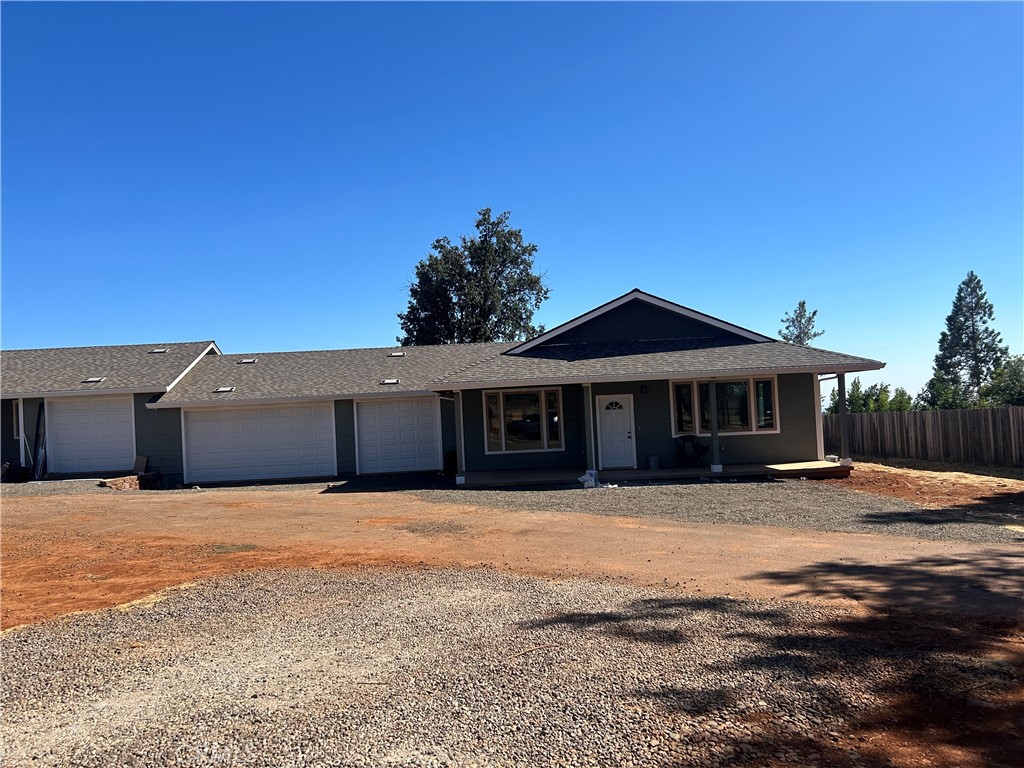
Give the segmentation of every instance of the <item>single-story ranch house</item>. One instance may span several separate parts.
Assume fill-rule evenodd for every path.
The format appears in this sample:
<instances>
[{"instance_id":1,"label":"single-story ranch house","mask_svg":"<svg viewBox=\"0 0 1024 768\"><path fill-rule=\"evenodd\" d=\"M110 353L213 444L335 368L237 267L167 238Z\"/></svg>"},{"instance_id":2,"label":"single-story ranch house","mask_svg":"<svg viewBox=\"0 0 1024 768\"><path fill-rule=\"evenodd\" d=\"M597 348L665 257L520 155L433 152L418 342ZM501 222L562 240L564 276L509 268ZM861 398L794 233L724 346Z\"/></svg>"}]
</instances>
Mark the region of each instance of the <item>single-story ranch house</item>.
<instances>
[{"instance_id":1,"label":"single-story ranch house","mask_svg":"<svg viewBox=\"0 0 1024 768\"><path fill-rule=\"evenodd\" d=\"M212 342L3 351L0 357L2 460L63 476L108 476L141 468L161 474L164 485L442 470L448 464L458 483L501 472L543 476L546 471L575 472L698 465L713 473L731 465L824 460L819 377L835 375L845 396L845 373L881 369L884 362L785 343L640 291L634 290L525 342L226 355Z\"/></svg>"}]
</instances>

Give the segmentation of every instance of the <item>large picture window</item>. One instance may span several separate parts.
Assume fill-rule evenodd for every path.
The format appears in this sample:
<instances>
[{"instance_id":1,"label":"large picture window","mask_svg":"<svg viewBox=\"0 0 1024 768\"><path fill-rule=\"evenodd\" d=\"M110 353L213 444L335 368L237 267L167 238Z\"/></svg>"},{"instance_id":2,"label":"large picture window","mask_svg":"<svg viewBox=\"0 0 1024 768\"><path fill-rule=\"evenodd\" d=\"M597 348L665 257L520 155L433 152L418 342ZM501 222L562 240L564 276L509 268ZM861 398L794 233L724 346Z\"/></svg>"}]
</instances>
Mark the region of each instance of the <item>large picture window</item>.
<instances>
[{"instance_id":1,"label":"large picture window","mask_svg":"<svg viewBox=\"0 0 1024 768\"><path fill-rule=\"evenodd\" d=\"M560 389L540 389L484 392L484 401L486 440L486 453L563 450L562 406Z\"/></svg>"},{"instance_id":2,"label":"large picture window","mask_svg":"<svg viewBox=\"0 0 1024 768\"><path fill-rule=\"evenodd\" d=\"M671 386L674 437L689 434L710 435L711 429L710 386L715 386L717 420L719 434L743 434L774 433L779 432L776 395L776 379L772 378L749 378L711 382L673 382Z\"/></svg>"}]
</instances>

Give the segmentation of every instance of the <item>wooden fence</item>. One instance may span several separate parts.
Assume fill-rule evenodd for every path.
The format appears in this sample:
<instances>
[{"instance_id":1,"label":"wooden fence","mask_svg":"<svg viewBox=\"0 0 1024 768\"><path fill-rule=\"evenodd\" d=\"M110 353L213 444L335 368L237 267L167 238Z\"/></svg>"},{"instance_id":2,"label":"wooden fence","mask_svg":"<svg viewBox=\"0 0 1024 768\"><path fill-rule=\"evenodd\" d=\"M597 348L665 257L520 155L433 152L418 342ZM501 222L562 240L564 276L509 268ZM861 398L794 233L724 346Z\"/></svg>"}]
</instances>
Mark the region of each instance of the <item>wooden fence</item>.
<instances>
[{"instance_id":1,"label":"wooden fence","mask_svg":"<svg viewBox=\"0 0 1024 768\"><path fill-rule=\"evenodd\" d=\"M848 424L851 456L920 459L956 463L1012 467L1024 467L1024 406L988 409L940 410L848 414ZM839 454L839 415L825 415L823 419L825 453Z\"/></svg>"}]
</instances>

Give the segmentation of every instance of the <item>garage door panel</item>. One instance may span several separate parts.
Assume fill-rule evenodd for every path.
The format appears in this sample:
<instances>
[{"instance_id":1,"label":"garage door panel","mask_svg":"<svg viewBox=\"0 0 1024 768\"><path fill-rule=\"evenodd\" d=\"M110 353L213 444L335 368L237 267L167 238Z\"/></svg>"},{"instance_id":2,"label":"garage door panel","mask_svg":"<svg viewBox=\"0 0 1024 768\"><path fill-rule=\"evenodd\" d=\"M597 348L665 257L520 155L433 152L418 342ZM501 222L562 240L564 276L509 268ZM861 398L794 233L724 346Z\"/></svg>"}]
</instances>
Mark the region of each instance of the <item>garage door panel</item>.
<instances>
[{"instance_id":1,"label":"garage door panel","mask_svg":"<svg viewBox=\"0 0 1024 768\"><path fill-rule=\"evenodd\" d=\"M273 406L186 412L186 448L189 481L223 481L325 476L336 475L334 436L333 403L320 403L308 406Z\"/></svg>"},{"instance_id":2,"label":"garage door panel","mask_svg":"<svg viewBox=\"0 0 1024 768\"><path fill-rule=\"evenodd\" d=\"M70 474L129 470L134 466L135 450L133 419L133 399L131 395L120 395L47 399L47 440L49 468L52 472Z\"/></svg>"},{"instance_id":3,"label":"garage door panel","mask_svg":"<svg viewBox=\"0 0 1024 768\"><path fill-rule=\"evenodd\" d=\"M357 415L359 470L362 474L393 472L439 470L442 466L440 451L440 420L436 397L417 397L391 400L357 402Z\"/></svg>"}]
</instances>

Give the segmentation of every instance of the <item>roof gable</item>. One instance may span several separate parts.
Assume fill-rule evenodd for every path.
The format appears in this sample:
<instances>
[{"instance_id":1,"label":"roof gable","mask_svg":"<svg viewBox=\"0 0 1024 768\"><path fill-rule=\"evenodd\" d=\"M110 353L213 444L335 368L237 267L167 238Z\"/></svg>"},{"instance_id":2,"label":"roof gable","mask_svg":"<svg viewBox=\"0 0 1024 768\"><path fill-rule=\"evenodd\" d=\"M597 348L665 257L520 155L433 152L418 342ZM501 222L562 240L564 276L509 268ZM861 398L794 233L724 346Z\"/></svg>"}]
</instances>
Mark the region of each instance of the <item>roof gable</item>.
<instances>
[{"instance_id":1,"label":"roof gable","mask_svg":"<svg viewBox=\"0 0 1024 768\"><path fill-rule=\"evenodd\" d=\"M212 340L199 342L12 350L2 351L3 397L25 397L98 393L165 392L173 388L206 354L219 355L220 351Z\"/></svg>"},{"instance_id":2,"label":"roof gable","mask_svg":"<svg viewBox=\"0 0 1024 768\"><path fill-rule=\"evenodd\" d=\"M543 346L588 343L624 343L644 341L681 340L719 340L723 343L735 343L739 341L769 342L774 340L746 329L652 295L635 288L628 293L588 312L510 350L508 354L519 355Z\"/></svg>"}]
</instances>

